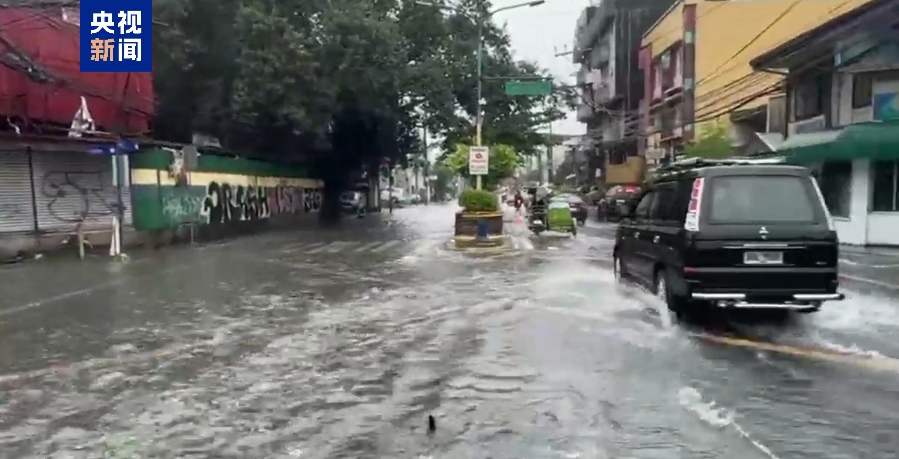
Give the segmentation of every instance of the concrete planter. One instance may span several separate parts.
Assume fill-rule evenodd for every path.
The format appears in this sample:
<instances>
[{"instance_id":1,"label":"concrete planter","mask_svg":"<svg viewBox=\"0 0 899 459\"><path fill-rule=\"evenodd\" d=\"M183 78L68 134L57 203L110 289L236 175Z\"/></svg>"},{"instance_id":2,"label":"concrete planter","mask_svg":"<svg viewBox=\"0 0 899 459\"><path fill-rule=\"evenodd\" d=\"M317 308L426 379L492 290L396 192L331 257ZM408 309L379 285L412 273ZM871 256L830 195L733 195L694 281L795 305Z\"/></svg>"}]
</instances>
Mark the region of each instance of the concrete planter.
<instances>
[{"instance_id":1,"label":"concrete planter","mask_svg":"<svg viewBox=\"0 0 899 459\"><path fill-rule=\"evenodd\" d=\"M486 221L488 229L488 236L501 236L503 233L503 212L468 212L462 211L456 213L455 220L455 236L462 236L477 237L478 222L482 220Z\"/></svg>"}]
</instances>

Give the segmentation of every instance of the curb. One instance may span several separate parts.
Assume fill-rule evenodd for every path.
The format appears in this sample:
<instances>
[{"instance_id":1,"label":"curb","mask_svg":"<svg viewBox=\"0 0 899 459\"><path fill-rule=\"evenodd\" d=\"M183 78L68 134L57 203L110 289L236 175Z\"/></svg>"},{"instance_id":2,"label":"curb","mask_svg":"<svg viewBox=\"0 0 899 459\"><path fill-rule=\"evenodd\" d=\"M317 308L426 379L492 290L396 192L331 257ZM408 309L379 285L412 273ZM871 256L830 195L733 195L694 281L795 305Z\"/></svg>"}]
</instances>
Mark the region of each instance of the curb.
<instances>
[{"instance_id":1,"label":"curb","mask_svg":"<svg viewBox=\"0 0 899 459\"><path fill-rule=\"evenodd\" d=\"M510 238L505 234L500 236L491 236L486 240L479 240L475 237L471 236L454 236L452 242L450 249L457 252L478 253L484 254L509 252L513 249Z\"/></svg>"}]
</instances>

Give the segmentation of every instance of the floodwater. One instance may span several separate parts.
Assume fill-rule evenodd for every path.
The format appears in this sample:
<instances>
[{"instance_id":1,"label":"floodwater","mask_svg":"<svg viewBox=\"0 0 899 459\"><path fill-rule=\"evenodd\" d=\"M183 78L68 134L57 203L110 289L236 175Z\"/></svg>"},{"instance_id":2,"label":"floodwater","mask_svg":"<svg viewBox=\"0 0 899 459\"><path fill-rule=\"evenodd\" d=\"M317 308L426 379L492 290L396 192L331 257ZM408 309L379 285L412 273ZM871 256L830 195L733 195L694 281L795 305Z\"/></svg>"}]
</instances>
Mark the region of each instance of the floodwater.
<instances>
[{"instance_id":1,"label":"floodwater","mask_svg":"<svg viewBox=\"0 0 899 459\"><path fill-rule=\"evenodd\" d=\"M371 217L342 231L267 234L199 248L181 248L119 265L105 261L34 263L0 270L5 298L0 317L0 458L601 458L886 458L899 449L897 379L889 355L899 357L899 309L890 294L850 290L848 301L827 305L821 313L774 325L728 324L750 340L780 343L780 351L703 340L706 325L673 325L651 296L635 288L615 285L608 259L613 243L605 229L585 227L576 238L531 238L524 232L514 233L511 253L481 258L448 250L453 208L435 205L397 210L393 216ZM809 349L849 356L838 362L782 349ZM434 416L436 430L428 430L428 416Z\"/></svg>"}]
</instances>

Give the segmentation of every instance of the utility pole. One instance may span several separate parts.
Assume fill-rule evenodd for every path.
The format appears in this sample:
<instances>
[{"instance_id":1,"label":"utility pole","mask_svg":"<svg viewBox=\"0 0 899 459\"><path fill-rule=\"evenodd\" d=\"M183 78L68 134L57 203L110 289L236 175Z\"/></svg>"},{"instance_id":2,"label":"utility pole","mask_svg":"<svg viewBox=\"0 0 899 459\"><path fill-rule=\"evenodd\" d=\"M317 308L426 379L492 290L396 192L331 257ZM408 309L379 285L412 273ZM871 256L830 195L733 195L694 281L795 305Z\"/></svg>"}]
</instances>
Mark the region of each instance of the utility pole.
<instances>
[{"instance_id":1,"label":"utility pole","mask_svg":"<svg viewBox=\"0 0 899 459\"><path fill-rule=\"evenodd\" d=\"M422 122L422 133L423 157L425 161L424 173L425 177L425 204L428 205L431 198L431 191L430 168L431 165L429 156L428 143L427 128Z\"/></svg>"},{"instance_id":2,"label":"utility pole","mask_svg":"<svg viewBox=\"0 0 899 459\"><path fill-rule=\"evenodd\" d=\"M554 180L554 164L553 151L554 145L553 130L553 126L551 122L549 125L549 139L547 143L547 166L548 164L547 181L548 183L552 184Z\"/></svg>"},{"instance_id":3,"label":"utility pole","mask_svg":"<svg viewBox=\"0 0 899 459\"><path fill-rule=\"evenodd\" d=\"M388 191L389 203L389 213L392 214L394 206L393 199L394 175L394 170L393 163L389 161L389 187Z\"/></svg>"},{"instance_id":4,"label":"utility pole","mask_svg":"<svg viewBox=\"0 0 899 459\"><path fill-rule=\"evenodd\" d=\"M484 21L488 19L480 15L477 20L478 30L478 37L476 61L476 77L477 81L476 86L477 87L476 94L477 99L476 108L476 146L482 146L482 124L483 120L482 113L482 83L483 61L483 29ZM482 175L476 175L476 189L482 189Z\"/></svg>"},{"instance_id":5,"label":"utility pole","mask_svg":"<svg viewBox=\"0 0 899 459\"><path fill-rule=\"evenodd\" d=\"M484 38L484 28L485 22L489 20L496 14L503 11L525 7L534 7L544 4L547 0L533 0L522 3L515 4L494 9L484 14L479 14L476 19L477 25L476 83L476 126L475 145L479 147L482 146L482 126L483 122L482 103L482 93ZM418 0L413 2L419 5L435 7L456 12L465 12L456 7L451 7L437 4L429 1ZM476 185L477 189L482 189L482 178L479 174L476 179Z\"/></svg>"},{"instance_id":6,"label":"utility pole","mask_svg":"<svg viewBox=\"0 0 899 459\"><path fill-rule=\"evenodd\" d=\"M541 185L544 180L544 176L543 171L544 173L543 155L538 152L537 157L537 159L538 183L539 181Z\"/></svg>"}]
</instances>

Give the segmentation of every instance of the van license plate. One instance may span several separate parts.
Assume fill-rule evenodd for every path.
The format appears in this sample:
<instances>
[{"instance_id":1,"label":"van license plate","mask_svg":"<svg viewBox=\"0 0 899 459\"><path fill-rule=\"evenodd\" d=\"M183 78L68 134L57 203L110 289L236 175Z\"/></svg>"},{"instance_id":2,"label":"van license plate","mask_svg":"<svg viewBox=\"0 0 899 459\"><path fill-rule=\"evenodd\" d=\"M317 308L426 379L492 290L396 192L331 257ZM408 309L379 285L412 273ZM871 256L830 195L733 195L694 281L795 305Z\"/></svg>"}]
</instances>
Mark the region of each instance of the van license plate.
<instances>
[{"instance_id":1,"label":"van license plate","mask_svg":"<svg viewBox=\"0 0 899 459\"><path fill-rule=\"evenodd\" d=\"M749 251L744 253L744 263L750 265L772 265L783 264L783 252L765 252Z\"/></svg>"}]
</instances>

